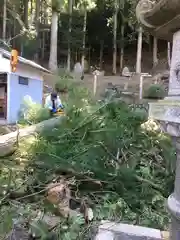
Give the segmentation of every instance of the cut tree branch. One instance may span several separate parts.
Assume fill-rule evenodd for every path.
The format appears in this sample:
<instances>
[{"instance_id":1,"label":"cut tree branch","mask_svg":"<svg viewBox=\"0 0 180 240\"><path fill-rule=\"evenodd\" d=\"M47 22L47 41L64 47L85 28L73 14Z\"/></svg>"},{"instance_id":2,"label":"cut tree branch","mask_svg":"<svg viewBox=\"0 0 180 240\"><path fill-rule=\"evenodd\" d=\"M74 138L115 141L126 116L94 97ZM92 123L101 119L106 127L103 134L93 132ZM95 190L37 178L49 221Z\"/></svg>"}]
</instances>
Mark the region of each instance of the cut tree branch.
<instances>
[{"instance_id":1,"label":"cut tree branch","mask_svg":"<svg viewBox=\"0 0 180 240\"><path fill-rule=\"evenodd\" d=\"M39 133L46 129L49 129L54 127L60 124L61 120L65 118L63 116L59 116L59 117L48 119L50 120L46 120L39 123L16 131L5 135L0 136L0 157L3 157L12 154L17 148L17 135L19 141L23 138L25 138L29 136L36 134L34 133Z\"/></svg>"}]
</instances>

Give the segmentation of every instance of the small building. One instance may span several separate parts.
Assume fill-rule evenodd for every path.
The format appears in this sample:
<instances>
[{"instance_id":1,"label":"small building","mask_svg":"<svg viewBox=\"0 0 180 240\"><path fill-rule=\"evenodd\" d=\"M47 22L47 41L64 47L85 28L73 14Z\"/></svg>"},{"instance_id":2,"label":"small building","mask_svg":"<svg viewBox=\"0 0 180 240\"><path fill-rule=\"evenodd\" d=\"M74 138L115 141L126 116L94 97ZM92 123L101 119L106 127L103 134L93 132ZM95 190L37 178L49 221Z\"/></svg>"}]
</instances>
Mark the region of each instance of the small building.
<instances>
[{"instance_id":1,"label":"small building","mask_svg":"<svg viewBox=\"0 0 180 240\"><path fill-rule=\"evenodd\" d=\"M0 124L9 124L14 123L18 120L20 108L22 103L25 96L29 96L33 101L37 103L42 104L43 100L43 79L45 73L51 73L46 69L32 61L26 59L22 57L18 57L18 62L17 67L15 72L11 72L11 65L10 63L11 53L0 48Z\"/></svg>"}]
</instances>

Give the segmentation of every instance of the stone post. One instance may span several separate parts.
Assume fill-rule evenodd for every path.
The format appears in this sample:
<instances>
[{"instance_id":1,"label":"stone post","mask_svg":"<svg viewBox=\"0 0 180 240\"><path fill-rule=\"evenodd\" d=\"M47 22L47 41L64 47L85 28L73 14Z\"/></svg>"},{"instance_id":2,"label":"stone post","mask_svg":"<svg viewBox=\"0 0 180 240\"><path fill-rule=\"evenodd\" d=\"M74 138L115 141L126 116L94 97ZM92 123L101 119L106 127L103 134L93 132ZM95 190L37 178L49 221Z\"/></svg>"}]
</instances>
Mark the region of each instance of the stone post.
<instances>
[{"instance_id":1,"label":"stone post","mask_svg":"<svg viewBox=\"0 0 180 240\"><path fill-rule=\"evenodd\" d=\"M159 121L163 130L169 134L172 138L174 145L176 149L177 156L176 169L176 175L175 180L174 191L169 197L167 203L169 211L171 215L171 219L170 238L172 240L180 240L180 31L177 31L173 37L173 44L171 64L170 73L169 86L169 90L168 97L163 100L159 101L155 103L149 103L149 117Z\"/></svg>"},{"instance_id":2,"label":"stone post","mask_svg":"<svg viewBox=\"0 0 180 240\"><path fill-rule=\"evenodd\" d=\"M136 67L136 73L140 74L141 72L141 68L142 52L142 44L143 30L141 25L139 28L138 38L137 47L137 52Z\"/></svg>"},{"instance_id":3,"label":"stone post","mask_svg":"<svg viewBox=\"0 0 180 240\"><path fill-rule=\"evenodd\" d=\"M97 79L98 75L96 70L94 73L93 85L93 89L94 97L96 95L97 87Z\"/></svg>"}]
</instances>

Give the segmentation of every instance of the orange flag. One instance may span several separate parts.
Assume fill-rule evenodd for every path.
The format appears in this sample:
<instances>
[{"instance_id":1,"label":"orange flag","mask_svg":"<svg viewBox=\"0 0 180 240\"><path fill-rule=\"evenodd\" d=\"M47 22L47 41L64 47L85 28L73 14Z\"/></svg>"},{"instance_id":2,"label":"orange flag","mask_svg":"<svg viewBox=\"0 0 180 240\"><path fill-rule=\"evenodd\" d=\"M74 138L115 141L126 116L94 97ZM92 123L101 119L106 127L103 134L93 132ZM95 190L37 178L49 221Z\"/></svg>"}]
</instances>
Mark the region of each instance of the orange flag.
<instances>
[{"instance_id":1,"label":"orange flag","mask_svg":"<svg viewBox=\"0 0 180 240\"><path fill-rule=\"evenodd\" d=\"M11 63L11 71L14 72L15 72L17 67L18 61L18 51L14 49L11 51L10 65Z\"/></svg>"}]
</instances>

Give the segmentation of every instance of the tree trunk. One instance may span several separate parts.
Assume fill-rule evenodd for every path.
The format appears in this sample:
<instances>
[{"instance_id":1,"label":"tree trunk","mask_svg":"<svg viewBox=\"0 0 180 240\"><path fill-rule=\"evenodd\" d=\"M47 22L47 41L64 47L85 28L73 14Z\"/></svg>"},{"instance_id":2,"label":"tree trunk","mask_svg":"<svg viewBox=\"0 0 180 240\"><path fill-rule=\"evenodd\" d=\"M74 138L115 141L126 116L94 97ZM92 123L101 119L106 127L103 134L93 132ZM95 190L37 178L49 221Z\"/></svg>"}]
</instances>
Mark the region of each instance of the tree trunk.
<instances>
[{"instance_id":1,"label":"tree trunk","mask_svg":"<svg viewBox=\"0 0 180 240\"><path fill-rule=\"evenodd\" d=\"M100 55L99 66L102 71L103 61L103 55L104 47L104 43L103 39L100 43Z\"/></svg>"},{"instance_id":2,"label":"tree trunk","mask_svg":"<svg viewBox=\"0 0 180 240\"><path fill-rule=\"evenodd\" d=\"M171 44L172 43L168 42L167 47L167 53L168 63L169 68L171 64Z\"/></svg>"},{"instance_id":3,"label":"tree trunk","mask_svg":"<svg viewBox=\"0 0 180 240\"><path fill-rule=\"evenodd\" d=\"M122 23L121 28L121 36L120 51L120 73L122 73L124 58L124 30L125 26L124 28L124 23Z\"/></svg>"},{"instance_id":4,"label":"tree trunk","mask_svg":"<svg viewBox=\"0 0 180 240\"><path fill-rule=\"evenodd\" d=\"M44 60L45 45L45 40L46 32L44 31L42 32L41 47L41 59ZM46 14L44 14L45 10L45 6L46 5L42 4L42 8L43 14L42 18L42 22L45 26L46 21L45 18L46 18Z\"/></svg>"},{"instance_id":5,"label":"tree trunk","mask_svg":"<svg viewBox=\"0 0 180 240\"><path fill-rule=\"evenodd\" d=\"M0 136L0 157L7 156L7 155L12 153L15 150L18 143L17 141L22 140L20 139L26 138L33 135L33 134L42 132L45 129L52 128L60 124L61 120L65 117L63 116L59 116L59 117L48 119L50 120L46 120L34 125L24 128L20 129L18 133L18 131L10 133Z\"/></svg>"},{"instance_id":6,"label":"tree trunk","mask_svg":"<svg viewBox=\"0 0 180 240\"><path fill-rule=\"evenodd\" d=\"M156 66L158 63L158 58L157 54L158 50L158 41L156 37L154 37L153 40L153 67L157 67Z\"/></svg>"},{"instance_id":7,"label":"tree trunk","mask_svg":"<svg viewBox=\"0 0 180 240\"><path fill-rule=\"evenodd\" d=\"M73 2L72 0L68 0L69 10L69 22L68 37L68 49L67 64L67 69L70 73L71 67L71 40L72 24L72 12Z\"/></svg>"},{"instance_id":8,"label":"tree trunk","mask_svg":"<svg viewBox=\"0 0 180 240\"><path fill-rule=\"evenodd\" d=\"M28 27L28 5L29 1L28 0L24 0L24 17L23 21L24 19L24 23L26 27L27 29Z\"/></svg>"},{"instance_id":9,"label":"tree trunk","mask_svg":"<svg viewBox=\"0 0 180 240\"><path fill-rule=\"evenodd\" d=\"M12 48L16 48L16 38L14 38L16 35L16 18L13 18L13 30L12 43ZM13 11L15 12L15 4L13 7Z\"/></svg>"},{"instance_id":10,"label":"tree trunk","mask_svg":"<svg viewBox=\"0 0 180 240\"><path fill-rule=\"evenodd\" d=\"M23 9L24 9L23 16L23 21L26 29L28 29L29 24L28 17L28 9L29 5L28 7L29 1L27 0L23 0L23 6L24 4ZM21 41L21 56L23 56L24 52L24 43L25 42Z\"/></svg>"},{"instance_id":11,"label":"tree trunk","mask_svg":"<svg viewBox=\"0 0 180 240\"><path fill-rule=\"evenodd\" d=\"M91 63L91 44L89 47L88 61L89 65L89 69L90 69Z\"/></svg>"},{"instance_id":12,"label":"tree trunk","mask_svg":"<svg viewBox=\"0 0 180 240\"><path fill-rule=\"evenodd\" d=\"M113 30L113 73L115 76L117 72L116 68L117 58L117 17L118 13L117 0L114 0L114 14L113 19L114 17Z\"/></svg>"},{"instance_id":13,"label":"tree trunk","mask_svg":"<svg viewBox=\"0 0 180 240\"><path fill-rule=\"evenodd\" d=\"M32 15L33 13L33 0L31 0L31 11L30 11Z\"/></svg>"},{"instance_id":14,"label":"tree trunk","mask_svg":"<svg viewBox=\"0 0 180 240\"><path fill-rule=\"evenodd\" d=\"M78 50L76 48L75 53L75 62L79 61L78 60Z\"/></svg>"},{"instance_id":15,"label":"tree trunk","mask_svg":"<svg viewBox=\"0 0 180 240\"><path fill-rule=\"evenodd\" d=\"M52 13L51 31L51 35L50 50L49 67L49 69L52 71L56 71L57 69L57 43L58 27L58 12L54 11Z\"/></svg>"},{"instance_id":16,"label":"tree trunk","mask_svg":"<svg viewBox=\"0 0 180 240\"><path fill-rule=\"evenodd\" d=\"M85 50L86 44L85 46L86 42L86 32L87 18L87 10L85 6L84 12L84 16L83 31L83 41L82 50L82 54L81 63L83 71L84 71L84 66L85 54Z\"/></svg>"},{"instance_id":17,"label":"tree trunk","mask_svg":"<svg viewBox=\"0 0 180 240\"><path fill-rule=\"evenodd\" d=\"M7 15L7 4L6 0L4 0L3 16L3 31L2 35L3 41L6 41L6 29Z\"/></svg>"},{"instance_id":18,"label":"tree trunk","mask_svg":"<svg viewBox=\"0 0 180 240\"><path fill-rule=\"evenodd\" d=\"M36 18L35 22L36 34L36 46L37 50L34 57L37 62L39 57L40 41L39 27L40 23L40 0L36 0Z\"/></svg>"},{"instance_id":19,"label":"tree trunk","mask_svg":"<svg viewBox=\"0 0 180 240\"><path fill-rule=\"evenodd\" d=\"M42 43L41 56L44 61L45 54L46 44L47 36L47 32L45 31L43 31L42 39ZM46 2L44 2L43 7L43 21L44 25L48 24L48 15L46 10L47 6Z\"/></svg>"},{"instance_id":20,"label":"tree trunk","mask_svg":"<svg viewBox=\"0 0 180 240\"><path fill-rule=\"evenodd\" d=\"M142 51L142 32L143 34L142 26L140 26L139 29L138 36L137 51L136 67L136 73L141 73L141 67Z\"/></svg>"}]
</instances>

